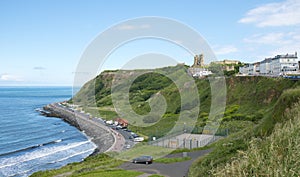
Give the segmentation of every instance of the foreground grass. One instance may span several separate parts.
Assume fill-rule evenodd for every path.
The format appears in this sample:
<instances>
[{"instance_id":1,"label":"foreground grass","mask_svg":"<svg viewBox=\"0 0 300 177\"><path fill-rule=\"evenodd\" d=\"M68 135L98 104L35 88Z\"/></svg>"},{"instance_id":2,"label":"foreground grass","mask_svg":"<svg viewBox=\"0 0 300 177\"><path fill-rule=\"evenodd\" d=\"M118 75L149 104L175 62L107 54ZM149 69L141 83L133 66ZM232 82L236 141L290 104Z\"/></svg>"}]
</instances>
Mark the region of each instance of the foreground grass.
<instances>
[{"instance_id":1,"label":"foreground grass","mask_svg":"<svg viewBox=\"0 0 300 177\"><path fill-rule=\"evenodd\" d=\"M209 154L195 161L189 171L189 176L285 176L299 176L299 160L300 154L296 152L300 144L299 140L300 124L296 122L300 120L298 112L294 109L299 109L299 104L295 105L300 100L300 87L286 90L280 97L275 105L269 108L261 121L257 125L231 135L227 138L219 141L210 146L215 149ZM295 122L289 122L294 117ZM292 109L292 114L287 112ZM291 174L298 174L296 175L289 175Z\"/></svg>"},{"instance_id":2,"label":"foreground grass","mask_svg":"<svg viewBox=\"0 0 300 177\"><path fill-rule=\"evenodd\" d=\"M279 123L275 126L274 131L269 137L265 139L255 138L252 139L249 145L249 149L246 151L240 151L238 157L230 163L228 163L224 166L220 166L212 170L212 174L216 176L300 176L300 160L299 162L300 153L299 149L300 145L300 104L298 103L285 117L286 119L293 118L285 123Z\"/></svg>"},{"instance_id":3,"label":"foreground grass","mask_svg":"<svg viewBox=\"0 0 300 177\"><path fill-rule=\"evenodd\" d=\"M86 174L82 175L78 175L80 176L85 177L135 177L140 175L144 173L140 172L134 171L118 170L115 170L111 171L96 171L90 172Z\"/></svg>"}]
</instances>

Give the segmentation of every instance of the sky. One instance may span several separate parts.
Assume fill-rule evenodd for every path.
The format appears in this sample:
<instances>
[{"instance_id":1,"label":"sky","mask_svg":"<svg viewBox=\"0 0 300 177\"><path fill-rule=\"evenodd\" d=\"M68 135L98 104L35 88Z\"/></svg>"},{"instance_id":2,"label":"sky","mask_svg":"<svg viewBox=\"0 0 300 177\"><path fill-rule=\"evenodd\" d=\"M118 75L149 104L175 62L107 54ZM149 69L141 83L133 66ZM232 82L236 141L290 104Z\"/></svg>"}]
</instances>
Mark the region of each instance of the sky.
<instances>
[{"instance_id":1,"label":"sky","mask_svg":"<svg viewBox=\"0 0 300 177\"><path fill-rule=\"evenodd\" d=\"M74 81L74 76L79 63L84 52L91 42L105 31L115 25L130 19L151 16L173 19L193 29L199 33L211 48L218 60L231 59L239 60L243 62L253 62L260 61L267 57L271 57L280 54L299 52L300 46L300 0L253 0L249 1L235 0L212 0L208 1L198 0L147 0L143 1L135 0L128 0L124 1L114 0L107 1L101 0L18 0L0 0L0 86L18 85L23 86L71 86ZM173 58L177 61L191 65L193 64L193 56L185 50L170 42L157 39L145 39L128 42L122 45L111 53L106 59L104 64L98 67L98 73L104 70L122 68L131 59L147 53L160 53ZM129 31L135 29L127 27L123 29Z\"/></svg>"}]
</instances>

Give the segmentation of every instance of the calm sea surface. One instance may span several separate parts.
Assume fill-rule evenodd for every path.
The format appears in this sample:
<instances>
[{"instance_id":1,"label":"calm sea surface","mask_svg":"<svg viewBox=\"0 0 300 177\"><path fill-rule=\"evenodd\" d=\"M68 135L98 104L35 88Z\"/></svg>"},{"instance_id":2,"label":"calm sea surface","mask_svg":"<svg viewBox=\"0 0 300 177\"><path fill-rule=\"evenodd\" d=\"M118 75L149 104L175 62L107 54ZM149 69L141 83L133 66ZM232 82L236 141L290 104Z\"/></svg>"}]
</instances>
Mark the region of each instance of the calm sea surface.
<instances>
[{"instance_id":1,"label":"calm sea surface","mask_svg":"<svg viewBox=\"0 0 300 177\"><path fill-rule=\"evenodd\" d=\"M37 171L42 170L57 168L72 162L80 161L92 153L96 147L93 143L88 140L80 131L64 122L60 119L54 118L48 118L40 115L36 110L50 103L67 100L71 98L72 91L72 87L0 87L0 176L27 176Z\"/></svg>"}]
</instances>

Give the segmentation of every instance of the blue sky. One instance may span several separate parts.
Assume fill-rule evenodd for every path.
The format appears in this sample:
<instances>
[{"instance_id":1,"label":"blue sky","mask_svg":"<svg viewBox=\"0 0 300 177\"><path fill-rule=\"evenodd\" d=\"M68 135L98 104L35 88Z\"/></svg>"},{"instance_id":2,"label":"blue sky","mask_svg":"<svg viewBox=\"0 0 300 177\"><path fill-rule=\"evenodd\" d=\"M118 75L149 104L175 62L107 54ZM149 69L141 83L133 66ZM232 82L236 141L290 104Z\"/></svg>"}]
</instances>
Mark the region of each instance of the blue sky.
<instances>
[{"instance_id":1,"label":"blue sky","mask_svg":"<svg viewBox=\"0 0 300 177\"><path fill-rule=\"evenodd\" d=\"M93 1L73 0L45 0L41 1L35 0L20 1L14 0L0 0L0 7L0 85L72 85L77 65L84 50L94 38L109 27L125 20L145 16L165 17L177 20L195 29L208 43L216 55L218 60L229 59L236 59L245 62L259 61L277 54L293 53L300 50L300 0L253 0L249 1L235 0L212 0L208 1L196 0L181 1L177 0L161 0L141 1L135 0L119 1L115 0L105 1L97 0ZM165 42L152 40L133 42L125 45L113 53L99 70L121 68L130 58L146 52L162 52L175 58L179 61L191 65L194 59L185 52Z\"/></svg>"}]
</instances>

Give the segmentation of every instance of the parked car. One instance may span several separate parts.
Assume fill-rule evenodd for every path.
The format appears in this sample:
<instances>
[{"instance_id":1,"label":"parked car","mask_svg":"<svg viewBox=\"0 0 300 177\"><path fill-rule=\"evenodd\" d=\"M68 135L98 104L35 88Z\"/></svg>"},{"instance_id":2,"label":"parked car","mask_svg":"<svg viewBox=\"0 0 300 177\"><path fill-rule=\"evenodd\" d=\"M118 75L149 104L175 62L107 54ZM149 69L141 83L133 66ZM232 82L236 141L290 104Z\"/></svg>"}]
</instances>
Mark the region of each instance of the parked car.
<instances>
[{"instance_id":1,"label":"parked car","mask_svg":"<svg viewBox=\"0 0 300 177\"><path fill-rule=\"evenodd\" d=\"M133 159L132 162L135 163L140 163L151 164L153 161L153 157L152 156L144 155L145 156L141 156Z\"/></svg>"},{"instance_id":2,"label":"parked car","mask_svg":"<svg viewBox=\"0 0 300 177\"><path fill-rule=\"evenodd\" d=\"M136 138L140 136L138 135L134 133L130 135L134 138Z\"/></svg>"},{"instance_id":3,"label":"parked car","mask_svg":"<svg viewBox=\"0 0 300 177\"><path fill-rule=\"evenodd\" d=\"M113 124L113 121L111 120L109 120L105 122L106 124L111 125Z\"/></svg>"},{"instance_id":4,"label":"parked car","mask_svg":"<svg viewBox=\"0 0 300 177\"><path fill-rule=\"evenodd\" d=\"M138 137L134 138L135 143L136 142L140 142L144 141L144 138L142 137Z\"/></svg>"}]
</instances>

